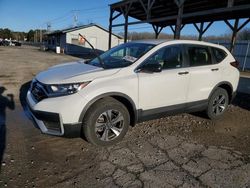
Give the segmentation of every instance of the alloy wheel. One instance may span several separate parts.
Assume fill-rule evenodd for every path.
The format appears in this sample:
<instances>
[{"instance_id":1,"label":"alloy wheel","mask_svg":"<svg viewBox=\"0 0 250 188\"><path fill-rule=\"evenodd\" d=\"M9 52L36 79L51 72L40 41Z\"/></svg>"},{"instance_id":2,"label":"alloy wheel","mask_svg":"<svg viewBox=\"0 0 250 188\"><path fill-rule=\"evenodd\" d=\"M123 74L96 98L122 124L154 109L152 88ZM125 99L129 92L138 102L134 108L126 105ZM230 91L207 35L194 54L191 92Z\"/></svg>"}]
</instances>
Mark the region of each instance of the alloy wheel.
<instances>
[{"instance_id":1,"label":"alloy wheel","mask_svg":"<svg viewBox=\"0 0 250 188\"><path fill-rule=\"evenodd\" d=\"M108 110L100 114L100 115L97 119L95 125L95 131L97 138L103 141L109 141L113 140L118 137L121 133L123 129L124 125L124 118L122 114L122 113L117 110L111 109L112 110Z\"/></svg>"},{"instance_id":2,"label":"alloy wheel","mask_svg":"<svg viewBox=\"0 0 250 188\"><path fill-rule=\"evenodd\" d=\"M227 104L226 103L226 96L224 95L219 95L216 97L215 98L213 102L212 110L215 115L217 116L223 113L225 109Z\"/></svg>"}]
</instances>

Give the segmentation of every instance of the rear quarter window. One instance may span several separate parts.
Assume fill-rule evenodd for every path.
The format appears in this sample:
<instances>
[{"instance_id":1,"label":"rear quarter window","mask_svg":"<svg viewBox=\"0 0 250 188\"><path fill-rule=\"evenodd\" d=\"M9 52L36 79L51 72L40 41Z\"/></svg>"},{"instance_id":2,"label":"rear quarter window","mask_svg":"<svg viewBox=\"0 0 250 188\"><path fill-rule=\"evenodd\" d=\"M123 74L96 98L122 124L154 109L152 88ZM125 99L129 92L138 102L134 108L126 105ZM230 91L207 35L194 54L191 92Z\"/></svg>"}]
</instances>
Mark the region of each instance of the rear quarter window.
<instances>
[{"instance_id":1,"label":"rear quarter window","mask_svg":"<svg viewBox=\"0 0 250 188\"><path fill-rule=\"evenodd\" d=\"M214 56L216 62L219 63L224 60L227 56L227 54L224 50L217 48L212 47L212 52Z\"/></svg>"}]
</instances>

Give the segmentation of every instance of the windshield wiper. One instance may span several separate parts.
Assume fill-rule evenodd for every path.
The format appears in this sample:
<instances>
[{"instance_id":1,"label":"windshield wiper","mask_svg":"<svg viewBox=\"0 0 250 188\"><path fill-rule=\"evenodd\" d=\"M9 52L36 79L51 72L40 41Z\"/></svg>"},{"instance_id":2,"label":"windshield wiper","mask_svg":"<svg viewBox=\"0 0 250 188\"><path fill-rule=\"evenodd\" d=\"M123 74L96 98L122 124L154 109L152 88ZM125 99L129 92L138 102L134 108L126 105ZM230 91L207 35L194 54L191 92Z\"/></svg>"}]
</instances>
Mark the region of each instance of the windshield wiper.
<instances>
[{"instance_id":1,"label":"windshield wiper","mask_svg":"<svg viewBox=\"0 0 250 188\"><path fill-rule=\"evenodd\" d=\"M93 50L95 54L96 55L98 60L99 60L100 64L102 67L103 68L105 69L105 65L103 61L97 51L93 46L86 38L87 37L85 37L79 33L79 37L80 35L90 46Z\"/></svg>"}]
</instances>

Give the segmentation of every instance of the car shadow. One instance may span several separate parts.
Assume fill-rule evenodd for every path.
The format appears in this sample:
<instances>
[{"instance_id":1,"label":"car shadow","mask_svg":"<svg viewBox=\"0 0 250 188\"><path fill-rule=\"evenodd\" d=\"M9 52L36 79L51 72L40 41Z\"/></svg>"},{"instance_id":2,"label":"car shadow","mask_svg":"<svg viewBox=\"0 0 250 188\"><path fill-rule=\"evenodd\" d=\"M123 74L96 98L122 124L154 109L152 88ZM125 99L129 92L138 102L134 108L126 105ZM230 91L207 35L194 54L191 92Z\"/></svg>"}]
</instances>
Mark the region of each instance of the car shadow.
<instances>
[{"instance_id":1,"label":"car shadow","mask_svg":"<svg viewBox=\"0 0 250 188\"><path fill-rule=\"evenodd\" d=\"M5 96L3 96L3 93L8 89L4 88L6 87L0 86L0 163L0 171L1 173L1 169L3 157L6 145L6 109L14 110L15 109L14 96L13 94L8 94Z\"/></svg>"},{"instance_id":2,"label":"car shadow","mask_svg":"<svg viewBox=\"0 0 250 188\"><path fill-rule=\"evenodd\" d=\"M244 109L250 111L250 94L238 92L235 98L232 103L234 105Z\"/></svg>"},{"instance_id":3,"label":"car shadow","mask_svg":"<svg viewBox=\"0 0 250 188\"><path fill-rule=\"evenodd\" d=\"M246 110L250 111L250 94L243 93L239 92L238 91L234 99L231 104L235 106L237 106ZM209 119L206 114L205 112L193 112L189 114L202 118L207 119Z\"/></svg>"},{"instance_id":4,"label":"car shadow","mask_svg":"<svg viewBox=\"0 0 250 188\"><path fill-rule=\"evenodd\" d=\"M28 109L28 106L26 100L27 93L30 87L31 81L29 81L25 83L20 87L19 92L19 100L23 110L26 117L32 121L35 128L38 128L38 126L35 122L34 124L34 121Z\"/></svg>"}]
</instances>

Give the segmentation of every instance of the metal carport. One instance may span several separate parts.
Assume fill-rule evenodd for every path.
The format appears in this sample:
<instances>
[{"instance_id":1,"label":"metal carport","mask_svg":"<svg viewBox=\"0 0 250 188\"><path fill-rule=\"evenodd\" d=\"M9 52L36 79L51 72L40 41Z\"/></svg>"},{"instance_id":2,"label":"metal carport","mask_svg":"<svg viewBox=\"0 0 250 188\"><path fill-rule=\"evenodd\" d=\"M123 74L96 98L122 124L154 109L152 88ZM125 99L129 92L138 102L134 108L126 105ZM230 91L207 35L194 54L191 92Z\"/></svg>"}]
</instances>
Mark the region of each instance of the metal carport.
<instances>
[{"instance_id":1,"label":"metal carport","mask_svg":"<svg viewBox=\"0 0 250 188\"><path fill-rule=\"evenodd\" d=\"M242 28L250 22L250 0L125 0L110 5L109 34L110 32L109 41L109 49L111 46L111 38L112 28L117 27L124 27L124 42L127 42L128 30L128 26L138 24L147 23L151 24L155 32L155 37L157 39L162 29L169 26L174 33L174 38L179 39L183 27L187 24L193 24L199 33L199 40L202 40L202 36L215 21L224 21L232 31L232 37L230 49L232 52L234 46L237 34ZM117 24L113 24L113 21L121 16L124 16L124 23ZM129 17L136 19L137 20L129 23ZM246 18L242 24L239 24L239 19ZM228 20L234 19L234 24L232 25Z\"/></svg>"}]
</instances>

